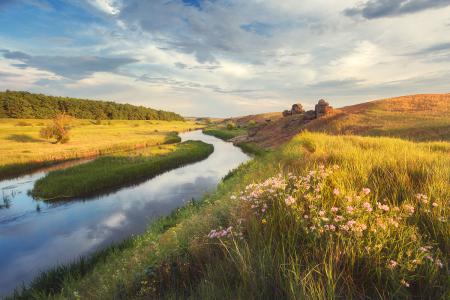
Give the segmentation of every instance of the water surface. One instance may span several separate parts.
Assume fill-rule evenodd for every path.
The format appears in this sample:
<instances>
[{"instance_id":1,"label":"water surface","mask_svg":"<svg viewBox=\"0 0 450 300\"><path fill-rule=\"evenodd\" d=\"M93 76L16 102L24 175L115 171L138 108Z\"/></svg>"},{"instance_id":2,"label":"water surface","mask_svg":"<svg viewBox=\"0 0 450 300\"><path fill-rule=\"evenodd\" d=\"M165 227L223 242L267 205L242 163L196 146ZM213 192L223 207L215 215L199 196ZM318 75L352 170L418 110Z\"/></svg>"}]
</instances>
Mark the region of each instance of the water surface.
<instances>
[{"instance_id":1,"label":"water surface","mask_svg":"<svg viewBox=\"0 0 450 300\"><path fill-rule=\"evenodd\" d=\"M135 186L124 188L110 194L84 199L76 199L69 202L50 204L35 200L26 193L32 189L35 181L45 175L47 170L10 180L0 181L0 296L10 293L15 287L23 282L27 283L40 272L59 264L68 263L83 255L87 255L112 243L120 241L131 235L142 233L153 220L174 210L193 198L199 198L206 192L213 190L222 177L243 162L250 158L238 148L211 136L204 135L200 130L181 134L182 140L200 140L214 145L214 153L205 160L170 171Z\"/></svg>"}]
</instances>

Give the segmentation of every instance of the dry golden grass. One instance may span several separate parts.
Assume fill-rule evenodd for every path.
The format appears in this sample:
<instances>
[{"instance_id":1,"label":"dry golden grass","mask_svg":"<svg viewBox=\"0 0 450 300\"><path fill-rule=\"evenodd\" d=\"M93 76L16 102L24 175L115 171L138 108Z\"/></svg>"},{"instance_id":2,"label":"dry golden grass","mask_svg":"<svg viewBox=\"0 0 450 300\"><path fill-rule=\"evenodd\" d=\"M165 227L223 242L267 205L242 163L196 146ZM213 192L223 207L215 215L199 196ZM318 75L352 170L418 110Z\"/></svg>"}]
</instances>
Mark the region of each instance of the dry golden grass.
<instances>
[{"instance_id":1,"label":"dry golden grass","mask_svg":"<svg viewBox=\"0 0 450 300\"><path fill-rule=\"evenodd\" d=\"M382 136L395 137L417 141L450 141L450 94L420 94L373 101L336 109L329 115L305 124L302 115L295 115L283 118L276 114L272 121L260 126L254 133L250 132L252 142L264 147L275 147L288 141L294 136L303 130L333 134L350 134L368 136ZM249 121L256 118L255 115L235 119ZM265 119L270 115L260 115L258 119Z\"/></svg>"},{"instance_id":2,"label":"dry golden grass","mask_svg":"<svg viewBox=\"0 0 450 300\"><path fill-rule=\"evenodd\" d=\"M54 144L50 141L39 137L39 131L51 120L36 120L0 119L0 171L9 165L37 163L51 161L57 161L75 158L87 157L104 154L121 150L140 148L164 143L171 137L170 133L174 131L181 132L200 127L193 122L189 121L169 121L119 120L103 121L101 125L96 125L88 120L75 120L72 124L72 129L70 133L70 141L65 144Z\"/></svg>"}]
</instances>

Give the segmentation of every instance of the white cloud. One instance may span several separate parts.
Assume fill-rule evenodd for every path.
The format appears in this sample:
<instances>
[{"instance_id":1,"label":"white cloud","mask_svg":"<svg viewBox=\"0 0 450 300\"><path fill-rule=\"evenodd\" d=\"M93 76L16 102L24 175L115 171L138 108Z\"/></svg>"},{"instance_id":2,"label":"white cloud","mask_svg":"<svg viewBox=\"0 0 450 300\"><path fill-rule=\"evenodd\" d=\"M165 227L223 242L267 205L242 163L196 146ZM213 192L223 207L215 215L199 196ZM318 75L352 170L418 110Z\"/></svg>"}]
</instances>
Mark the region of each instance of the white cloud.
<instances>
[{"instance_id":1,"label":"white cloud","mask_svg":"<svg viewBox=\"0 0 450 300\"><path fill-rule=\"evenodd\" d=\"M336 106L394 94L422 92L424 86L417 82L427 82L427 89L436 92L447 92L445 82L449 87L450 50L444 46L450 42L449 7L438 5L439 9L429 9L413 14L402 13L388 18L356 19L345 15L345 9L357 7L360 1L294 0L204 1L201 9L183 5L182 1L144 0L113 1L85 0L105 16L104 23L90 23L74 34L71 45L54 46L49 49L38 45L35 53L29 43L20 44L5 40L10 49L20 51L35 57L52 56L59 52L61 57L123 57L131 60L117 62L117 68L104 59L106 65L89 72L82 70L75 76L59 66L49 69L72 78L62 81L50 73L31 68L22 70L3 60L1 65L8 66L8 74L2 69L7 82L0 82L0 87L10 88L23 79L7 77L9 73L26 73L28 86L33 90L44 92L51 90L61 94L124 101L178 111L190 115L219 115L242 114L282 109L300 98L308 106L322 97L329 97L331 102L342 99ZM73 46L77 40L94 40L92 44L84 44L78 48ZM31 85L40 78L47 80L45 86ZM243 30L242 25L252 25L252 30ZM41 62L34 62L34 66L41 66Z\"/></svg>"}]
</instances>

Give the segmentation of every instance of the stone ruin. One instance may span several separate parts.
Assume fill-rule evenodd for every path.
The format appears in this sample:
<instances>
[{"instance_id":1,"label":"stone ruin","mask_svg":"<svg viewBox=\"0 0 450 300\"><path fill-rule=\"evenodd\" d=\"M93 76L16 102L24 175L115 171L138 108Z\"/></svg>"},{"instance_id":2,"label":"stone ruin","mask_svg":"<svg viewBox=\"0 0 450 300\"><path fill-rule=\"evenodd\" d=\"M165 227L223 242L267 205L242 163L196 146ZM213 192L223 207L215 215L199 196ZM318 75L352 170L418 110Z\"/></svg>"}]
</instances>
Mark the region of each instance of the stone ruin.
<instances>
[{"instance_id":1,"label":"stone ruin","mask_svg":"<svg viewBox=\"0 0 450 300\"><path fill-rule=\"evenodd\" d=\"M319 103L315 105L315 112L316 118L319 118L326 115L330 112L331 112L333 108L329 105L330 104L323 99L321 99L317 102Z\"/></svg>"},{"instance_id":2,"label":"stone ruin","mask_svg":"<svg viewBox=\"0 0 450 300\"><path fill-rule=\"evenodd\" d=\"M302 104L298 103L294 104L293 103L291 110L287 110L283 111L283 116L286 117L291 115L300 114L301 114L305 112L303 108Z\"/></svg>"},{"instance_id":3,"label":"stone ruin","mask_svg":"<svg viewBox=\"0 0 450 300\"><path fill-rule=\"evenodd\" d=\"M331 112L333 108L324 99L320 99L316 105L315 106L315 110L310 110L305 112L305 111L300 103L299 103L292 105L292 106L291 110L287 110L283 111L283 116L285 117L298 114L302 114L304 115L304 119L309 120L319 118L326 115Z\"/></svg>"}]
</instances>

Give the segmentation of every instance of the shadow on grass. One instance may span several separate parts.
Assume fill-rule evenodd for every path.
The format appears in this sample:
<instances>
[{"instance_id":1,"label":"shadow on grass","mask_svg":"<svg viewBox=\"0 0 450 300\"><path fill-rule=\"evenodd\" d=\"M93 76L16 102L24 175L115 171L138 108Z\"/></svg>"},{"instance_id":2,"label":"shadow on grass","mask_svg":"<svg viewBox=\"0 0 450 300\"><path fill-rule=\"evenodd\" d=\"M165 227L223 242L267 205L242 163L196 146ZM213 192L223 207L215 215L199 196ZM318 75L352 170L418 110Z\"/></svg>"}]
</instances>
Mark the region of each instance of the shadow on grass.
<instances>
[{"instance_id":1,"label":"shadow on grass","mask_svg":"<svg viewBox=\"0 0 450 300\"><path fill-rule=\"evenodd\" d=\"M43 141L41 140L25 134L13 134L6 137L7 140L19 142L24 143L35 143Z\"/></svg>"}]
</instances>

